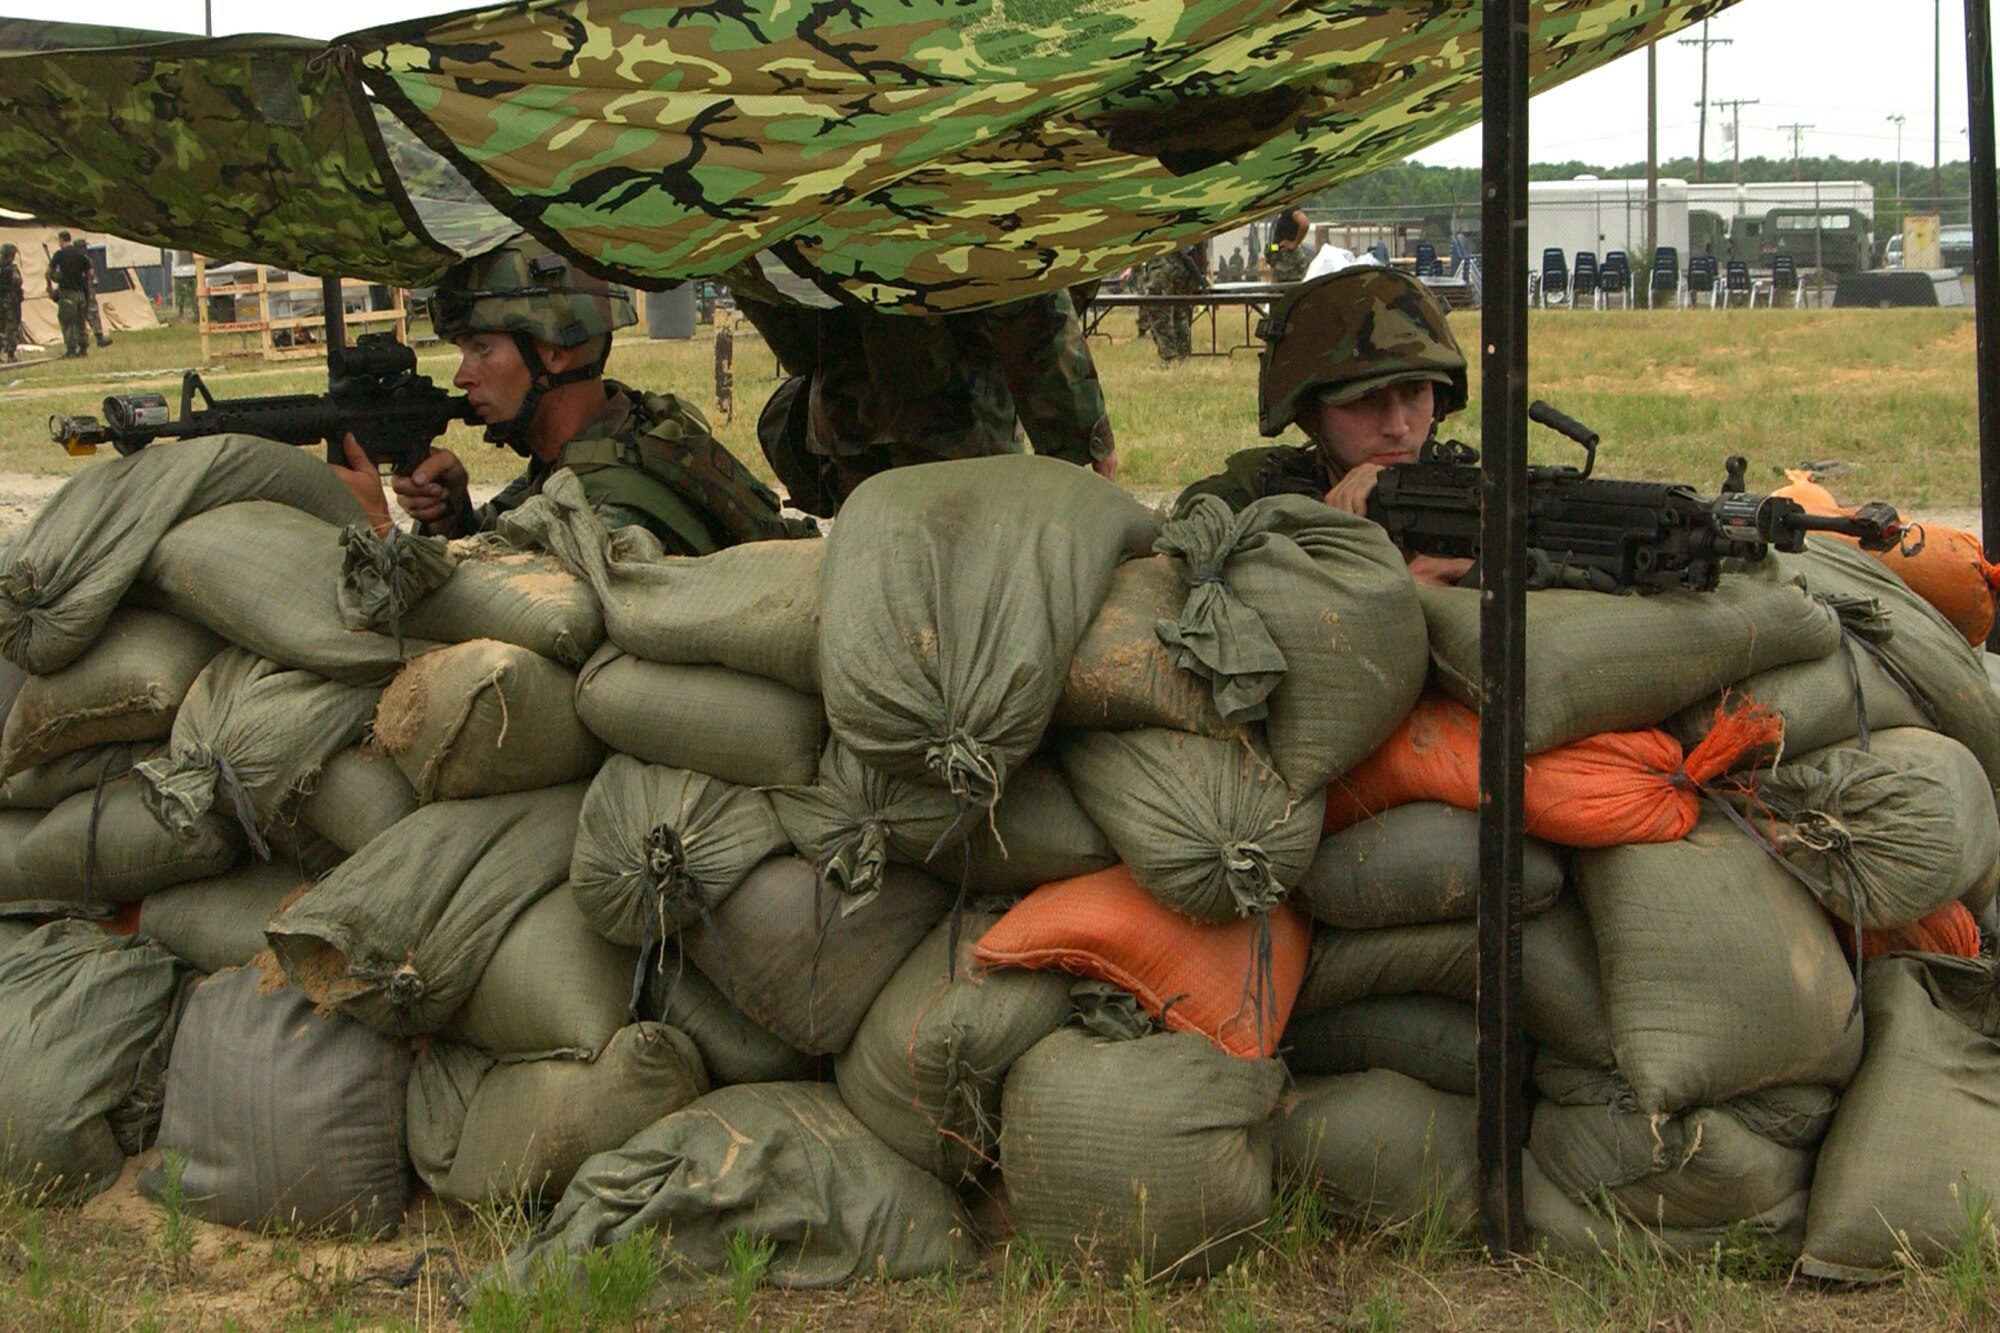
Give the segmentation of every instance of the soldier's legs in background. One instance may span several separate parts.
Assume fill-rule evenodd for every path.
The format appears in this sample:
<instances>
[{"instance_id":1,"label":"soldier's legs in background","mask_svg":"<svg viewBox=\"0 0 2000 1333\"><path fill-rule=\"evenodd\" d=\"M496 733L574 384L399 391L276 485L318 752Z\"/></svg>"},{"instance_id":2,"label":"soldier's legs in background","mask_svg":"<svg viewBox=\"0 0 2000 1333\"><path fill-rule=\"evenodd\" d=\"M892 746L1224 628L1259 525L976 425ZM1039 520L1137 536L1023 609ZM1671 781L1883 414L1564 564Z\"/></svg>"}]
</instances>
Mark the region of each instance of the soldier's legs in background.
<instances>
[{"instance_id":1,"label":"soldier's legs in background","mask_svg":"<svg viewBox=\"0 0 2000 1333\"><path fill-rule=\"evenodd\" d=\"M86 339L83 302L80 294L65 292L59 294L57 300L58 317L65 345L65 355L73 357L87 355L88 345Z\"/></svg>"},{"instance_id":2,"label":"soldier's legs in background","mask_svg":"<svg viewBox=\"0 0 2000 1333\"><path fill-rule=\"evenodd\" d=\"M99 347L109 346L111 340L104 333L99 305L93 293L86 296L84 310L86 322Z\"/></svg>"}]
</instances>

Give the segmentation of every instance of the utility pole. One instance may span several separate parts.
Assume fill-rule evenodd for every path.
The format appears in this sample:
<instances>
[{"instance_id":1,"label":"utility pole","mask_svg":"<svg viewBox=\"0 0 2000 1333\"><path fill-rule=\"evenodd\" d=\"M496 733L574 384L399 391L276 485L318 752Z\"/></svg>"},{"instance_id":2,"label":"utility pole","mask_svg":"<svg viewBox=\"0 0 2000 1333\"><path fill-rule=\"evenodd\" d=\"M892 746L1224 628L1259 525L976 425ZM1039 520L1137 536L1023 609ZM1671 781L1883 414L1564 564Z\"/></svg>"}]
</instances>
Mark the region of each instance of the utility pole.
<instances>
[{"instance_id":1,"label":"utility pole","mask_svg":"<svg viewBox=\"0 0 2000 1333\"><path fill-rule=\"evenodd\" d=\"M1657 92L1657 44L1647 44L1648 100L1647 152L1648 174L1647 209L1647 264L1650 269L1652 253L1658 246L1658 198L1659 194Z\"/></svg>"},{"instance_id":2,"label":"utility pole","mask_svg":"<svg viewBox=\"0 0 2000 1333\"><path fill-rule=\"evenodd\" d=\"M1779 130L1788 132L1792 135L1794 154L1795 181L1801 179L1800 162L1800 143L1803 133L1815 127L1811 124L1794 123L1779 126Z\"/></svg>"},{"instance_id":3,"label":"utility pole","mask_svg":"<svg viewBox=\"0 0 2000 1333\"><path fill-rule=\"evenodd\" d=\"M1731 100L1718 100L1716 106L1730 109L1732 115L1731 138L1733 153L1734 183L1741 185L1740 160L1740 108L1745 105L1754 105L1759 104L1760 99L1733 99Z\"/></svg>"},{"instance_id":4,"label":"utility pole","mask_svg":"<svg viewBox=\"0 0 2000 1333\"><path fill-rule=\"evenodd\" d=\"M1897 156L1895 178L1895 193L1900 206L1901 200L1902 135L1906 116L1901 113L1888 115L1885 119L1896 124Z\"/></svg>"},{"instance_id":5,"label":"utility pole","mask_svg":"<svg viewBox=\"0 0 2000 1333\"><path fill-rule=\"evenodd\" d=\"M1700 99L1701 121L1698 137L1697 183L1705 183L1705 150L1708 96L1708 56L1710 46L1733 44L1733 39L1714 39L1708 36L1709 21L1704 19L1701 38L1679 38L1679 44L1686 46L1699 45L1702 49L1701 95Z\"/></svg>"}]
</instances>

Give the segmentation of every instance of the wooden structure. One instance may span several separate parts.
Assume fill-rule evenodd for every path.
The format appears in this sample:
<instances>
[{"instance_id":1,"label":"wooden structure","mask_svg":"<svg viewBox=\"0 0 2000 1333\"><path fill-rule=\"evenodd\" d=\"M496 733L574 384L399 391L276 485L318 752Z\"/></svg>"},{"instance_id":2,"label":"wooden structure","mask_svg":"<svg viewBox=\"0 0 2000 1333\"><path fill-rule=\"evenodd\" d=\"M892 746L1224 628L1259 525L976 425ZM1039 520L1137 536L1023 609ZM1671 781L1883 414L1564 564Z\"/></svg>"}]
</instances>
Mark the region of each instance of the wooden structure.
<instances>
[{"instance_id":1,"label":"wooden structure","mask_svg":"<svg viewBox=\"0 0 2000 1333\"><path fill-rule=\"evenodd\" d=\"M325 356L326 320L323 300L317 313L291 313L294 303L307 294L320 295L323 281L315 277L273 280L268 266L256 265L254 281L209 282L206 258L196 254L194 283L203 361L207 362L220 357L259 356L269 362ZM373 285L353 279L341 279L346 325L391 329L398 341L407 343L407 316L403 290L391 287L387 307L372 309ZM211 319L212 298L229 300L235 319ZM212 336L238 334L237 345L211 349Z\"/></svg>"}]
</instances>

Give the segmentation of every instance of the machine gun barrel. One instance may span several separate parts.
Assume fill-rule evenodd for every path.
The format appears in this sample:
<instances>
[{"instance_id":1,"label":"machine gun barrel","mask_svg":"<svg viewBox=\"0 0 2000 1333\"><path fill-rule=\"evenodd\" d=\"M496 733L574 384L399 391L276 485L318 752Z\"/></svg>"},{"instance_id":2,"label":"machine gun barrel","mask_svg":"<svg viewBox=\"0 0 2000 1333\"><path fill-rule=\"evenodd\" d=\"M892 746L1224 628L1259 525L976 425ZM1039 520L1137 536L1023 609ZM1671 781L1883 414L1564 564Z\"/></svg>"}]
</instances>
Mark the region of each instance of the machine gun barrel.
<instances>
[{"instance_id":1,"label":"machine gun barrel","mask_svg":"<svg viewBox=\"0 0 2000 1333\"><path fill-rule=\"evenodd\" d=\"M1893 507L1867 504L1852 515L1813 515L1788 497L1747 493L1743 487L1744 459L1731 457L1721 494L1707 499L1687 485L1592 478L1597 433L1539 401L1530 407L1530 417L1574 439L1587 452L1584 468L1537 466L1529 469L1529 543L1542 583L1612 591L1711 590L1718 584L1724 560L1760 560L1772 549L1800 552L1810 531L1837 533L1856 539L1866 550L1888 550L1902 540L1905 528ZM1430 441L1415 463L1382 468L1367 510L1402 550L1444 557L1478 557L1480 527L1480 478L1476 451L1455 441Z\"/></svg>"}]
</instances>

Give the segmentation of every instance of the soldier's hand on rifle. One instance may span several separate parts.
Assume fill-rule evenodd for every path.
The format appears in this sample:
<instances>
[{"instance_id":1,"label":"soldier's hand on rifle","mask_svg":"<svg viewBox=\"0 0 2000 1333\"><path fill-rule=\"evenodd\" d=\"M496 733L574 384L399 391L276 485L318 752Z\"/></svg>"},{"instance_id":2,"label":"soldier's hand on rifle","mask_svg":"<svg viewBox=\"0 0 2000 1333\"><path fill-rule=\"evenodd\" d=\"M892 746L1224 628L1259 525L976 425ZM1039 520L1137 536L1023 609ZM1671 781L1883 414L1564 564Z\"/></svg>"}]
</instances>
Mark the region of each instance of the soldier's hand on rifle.
<instances>
[{"instance_id":1,"label":"soldier's hand on rifle","mask_svg":"<svg viewBox=\"0 0 2000 1333\"><path fill-rule=\"evenodd\" d=\"M456 455L448 449L436 449L407 476L396 476L392 482L400 507L425 528L449 527L470 508L468 472Z\"/></svg>"},{"instance_id":2,"label":"soldier's hand on rifle","mask_svg":"<svg viewBox=\"0 0 2000 1333\"><path fill-rule=\"evenodd\" d=\"M1406 563L1413 582L1434 586L1455 586L1471 569L1474 562L1468 558L1449 558L1417 554L1406 556Z\"/></svg>"},{"instance_id":3,"label":"soldier's hand on rifle","mask_svg":"<svg viewBox=\"0 0 2000 1333\"><path fill-rule=\"evenodd\" d=\"M330 465L340 479L356 497L377 536L385 536L393 525L378 470L353 434L349 432L344 439L344 450L347 460L347 466Z\"/></svg>"},{"instance_id":4,"label":"soldier's hand on rifle","mask_svg":"<svg viewBox=\"0 0 2000 1333\"><path fill-rule=\"evenodd\" d=\"M1325 495L1325 503L1331 507L1363 517L1367 516L1367 503L1376 486L1381 467L1375 463L1356 463Z\"/></svg>"}]
</instances>

